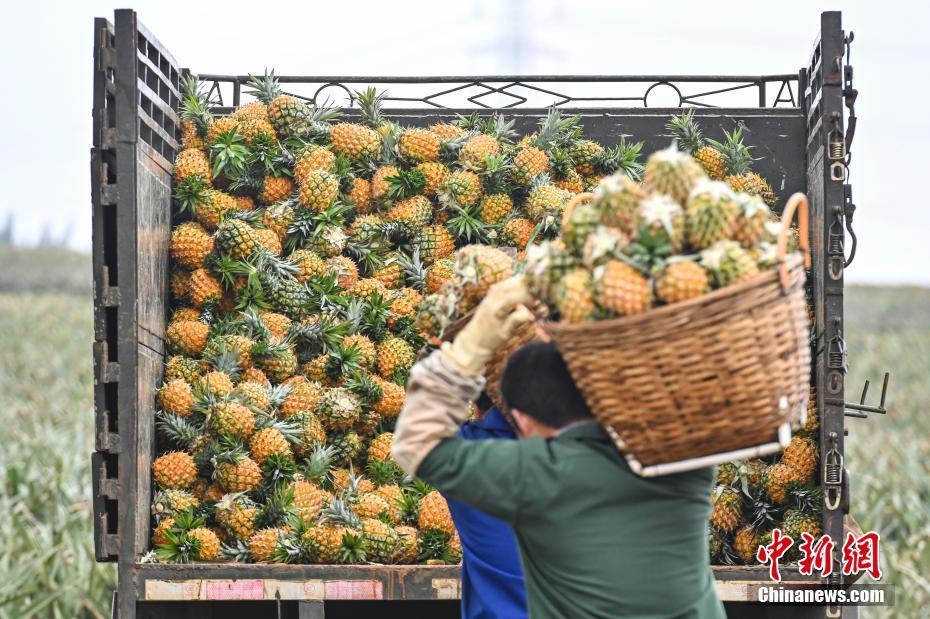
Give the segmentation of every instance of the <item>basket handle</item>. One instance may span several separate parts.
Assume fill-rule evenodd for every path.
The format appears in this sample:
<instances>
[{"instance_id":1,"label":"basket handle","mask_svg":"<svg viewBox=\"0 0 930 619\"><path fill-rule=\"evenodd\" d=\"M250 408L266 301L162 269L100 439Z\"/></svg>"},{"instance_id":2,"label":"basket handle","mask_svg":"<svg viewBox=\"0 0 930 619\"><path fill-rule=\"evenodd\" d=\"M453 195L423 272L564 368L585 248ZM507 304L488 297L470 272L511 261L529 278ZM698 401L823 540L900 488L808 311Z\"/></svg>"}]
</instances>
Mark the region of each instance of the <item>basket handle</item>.
<instances>
[{"instance_id":1,"label":"basket handle","mask_svg":"<svg viewBox=\"0 0 930 619\"><path fill-rule=\"evenodd\" d=\"M571 197L564 207L562 215L562 226L565 226L573 211L577 206L584 202L590 201L593 197L593 193L587 192L579 193Z\"/></svg>"},{"instance_id":2,"label":"basket handle","mask_svg":"<svg viewBox=\"0 0 930 619\"><path fill-rule=\"evenodd\" d=\"M809 243L809 208L808 199L805 194L798 192L790 197L783 211L781 218L782 227L778 237L776 254L780 280L783 290L787 290L790 284L788 269L785 259L787 252L788 236L796 211L798 215L799 237L799 244L803 254L805 268L811 268L811 257Z\"/></svg>"}]
</instances>

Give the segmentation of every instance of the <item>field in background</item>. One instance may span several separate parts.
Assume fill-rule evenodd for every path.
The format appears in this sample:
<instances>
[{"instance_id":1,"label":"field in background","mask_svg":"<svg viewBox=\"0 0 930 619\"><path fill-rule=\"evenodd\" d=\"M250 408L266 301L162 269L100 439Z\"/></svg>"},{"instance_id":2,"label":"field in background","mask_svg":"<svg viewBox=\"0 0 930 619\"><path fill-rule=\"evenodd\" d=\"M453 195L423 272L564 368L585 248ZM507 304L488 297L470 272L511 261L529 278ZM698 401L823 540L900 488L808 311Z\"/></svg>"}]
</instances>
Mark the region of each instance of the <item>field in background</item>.
<instances>
[{"instance_id":1,"label":"field in background","mask_svg":"<svg viewBox=\"0 0 930 619\"><path fill-rule=\"evenodd\" d=\"M93 563L89 457L93 443L93 417L91 343L93 337L89 257L59 250L28 251L0 248L0 421L6 432L0 454L1 483L0 516L0 617L107 617L115 572L111 566ZM930 513L930 480L926 473L930 449L930 387L926 377L930 364L930 289L861 287L849 289L846 337L850 353L849 397L854 399L866 377L879 384L883 370L892 371L887 418L849 421L847 465L853 475L853 513L863 526L881 531L884 581L898 585L898 607L891 609L862 609L865 617L917 617L930 605Z\"/></svg>"}]
</instances>

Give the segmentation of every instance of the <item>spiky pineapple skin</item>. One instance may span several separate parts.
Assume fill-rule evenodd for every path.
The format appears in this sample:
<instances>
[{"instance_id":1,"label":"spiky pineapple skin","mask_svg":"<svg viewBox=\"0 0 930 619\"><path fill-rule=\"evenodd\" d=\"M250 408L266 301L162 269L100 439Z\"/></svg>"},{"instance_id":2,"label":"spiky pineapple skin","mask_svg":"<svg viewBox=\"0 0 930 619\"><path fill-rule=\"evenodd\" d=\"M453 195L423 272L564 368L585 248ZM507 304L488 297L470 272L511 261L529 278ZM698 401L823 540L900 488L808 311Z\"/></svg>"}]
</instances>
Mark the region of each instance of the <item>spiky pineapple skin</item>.
<instances>
[{"instance_id":1,"label":"spiky pineapple skin","mask_svg":"<svg viewBox=\"0 0 930 619\"><path fill-rule=\"evenodd\" d=\"M696 262L692 260L684 260L668 264L661 275L656 280L655 288L657 298L666 303L676 303L698 297L706 293L711 288L707 272Z\"/></svg>"},{"instance_id":2,"label":"spiky pineapple skin","mask_svg":"<svg viewBox=\"0 0 930 619\"><path fill-rule=\"evenodd\" d=\"M622 315L632 315L642 313L649 309L651 302L651 295L648 279L638 271L629 265L618 260L611 260L605 265L596 282L596 296L598 304L609 311Z\"/></svg>"}]
</instances>

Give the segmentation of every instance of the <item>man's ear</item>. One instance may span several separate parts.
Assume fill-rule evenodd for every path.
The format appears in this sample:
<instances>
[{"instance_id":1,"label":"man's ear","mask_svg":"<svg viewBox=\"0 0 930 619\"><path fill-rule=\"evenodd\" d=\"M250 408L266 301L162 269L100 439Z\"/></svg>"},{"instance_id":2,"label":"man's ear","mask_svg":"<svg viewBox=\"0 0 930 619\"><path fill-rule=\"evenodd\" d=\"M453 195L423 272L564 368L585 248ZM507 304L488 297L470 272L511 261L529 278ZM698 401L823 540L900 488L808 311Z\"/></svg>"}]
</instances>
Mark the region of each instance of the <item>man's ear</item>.
<instances>
[{"instance_id":1,"label":"man's ear","mask_svg":"<svg viewBox=\"0 0 930 619\"><path fill-rule=\"evenodd\" d=\"M531 435L532 431L532 424L529 417L524 413L518 409L511 408L509 411L509 416L511 420L518 437L526 437Z\"/></svg>"}]
</instances>

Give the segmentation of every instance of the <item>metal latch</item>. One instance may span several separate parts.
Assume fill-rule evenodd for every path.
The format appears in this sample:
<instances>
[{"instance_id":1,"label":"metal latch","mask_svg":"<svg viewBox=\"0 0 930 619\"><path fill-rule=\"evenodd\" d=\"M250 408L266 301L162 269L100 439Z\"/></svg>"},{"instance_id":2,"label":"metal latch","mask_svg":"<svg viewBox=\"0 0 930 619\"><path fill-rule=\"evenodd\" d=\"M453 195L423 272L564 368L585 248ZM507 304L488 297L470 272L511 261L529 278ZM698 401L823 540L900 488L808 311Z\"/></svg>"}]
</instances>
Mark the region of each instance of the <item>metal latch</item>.
<instances>
[{"instance_id":1,"label":"metal latch","mask_svg":"<svg viewBox=\"0 0 930 619\"><path fill-rule=\"evenodd\" d=\"M837 441L838 437L836 432L830 432L828 439L830 447L824 457L823 466L823 484L825 492L823 498L825 507L830 511L838 509L841 503L843 494L842 489L844 464L843 455L837 450Z\"/></svg>"},{"instance_id":2,"label":"metal latch","mask_svg":"<svg viewBox=\"0 0 930 619\"><path fill-rule=\"evenodd\" d=\"M868 417L867 413L884 414L888 412L885 406L888 386L890 378L890 372L885 372L883 380L882 390L878 406L870 406L865 403L870 385L870 381L866 380L858 403L854 402L849 402L833 398L826 398L825 403L833 405L840 405L844 407L844 416L864 419Z\"/></svg>"}]
</instances>

